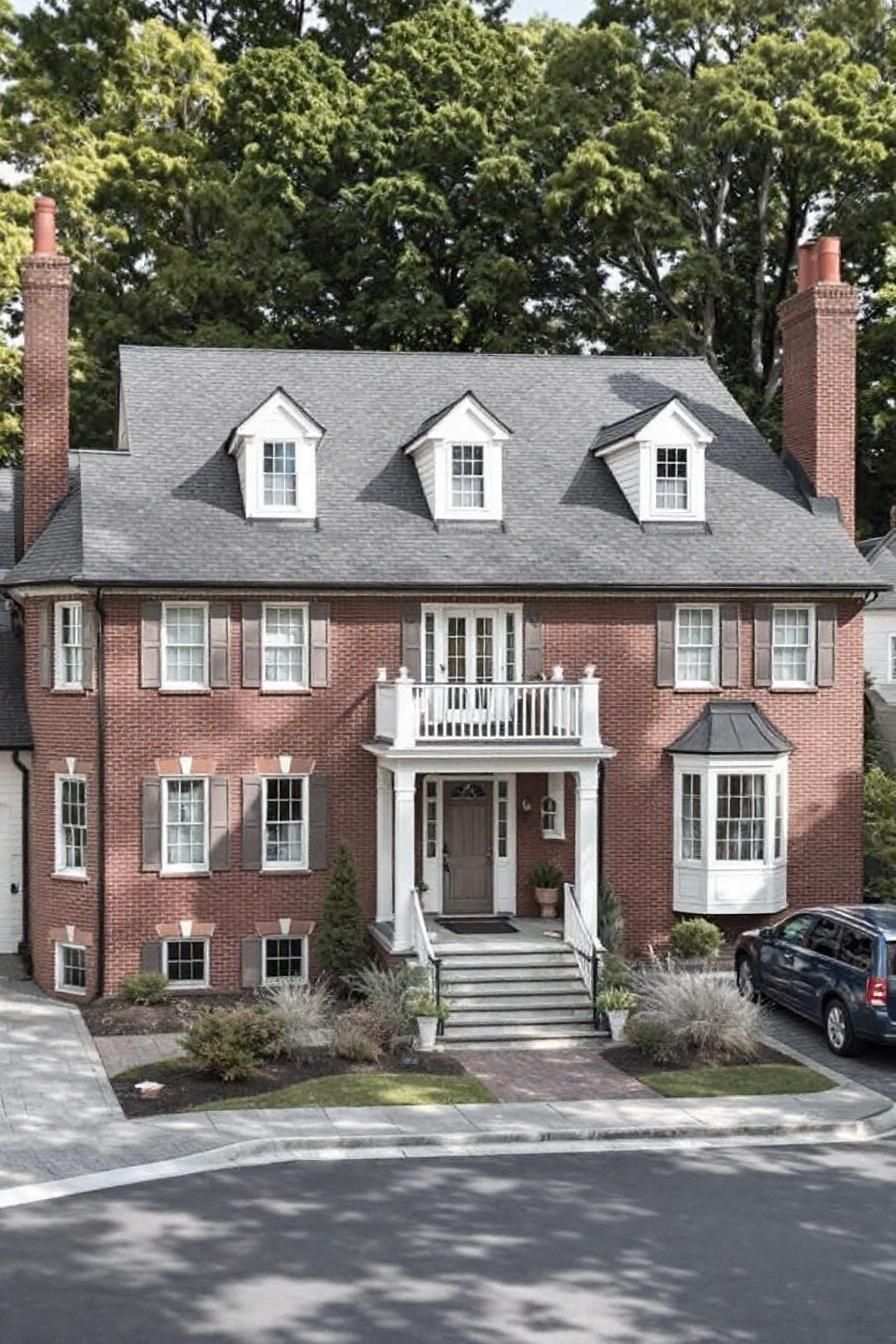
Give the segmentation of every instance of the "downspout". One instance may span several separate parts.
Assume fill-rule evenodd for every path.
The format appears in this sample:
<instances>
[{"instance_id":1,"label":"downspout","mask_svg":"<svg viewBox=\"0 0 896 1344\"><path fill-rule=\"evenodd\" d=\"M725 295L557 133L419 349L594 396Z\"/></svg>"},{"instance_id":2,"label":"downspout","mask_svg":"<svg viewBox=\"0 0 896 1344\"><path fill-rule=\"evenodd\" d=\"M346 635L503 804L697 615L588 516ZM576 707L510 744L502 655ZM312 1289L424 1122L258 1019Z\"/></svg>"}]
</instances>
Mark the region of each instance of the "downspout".
<instances>
[{"instance_id":1,"label":"downspout","mask_svg":"<svg viewBox=\"0 0 896 1344\"><path fill-rule=\"evenodd\" d=\"M105 898L106 880L105 828L104 821L106 804L105 787L105 695L104 658L104 611L101 599L102 595L99 588L96 593L95 606L97 621L95 656L95 669L97 728L97 797L98 801L96 825L97 844L97 991L99 996L103 995L105 987L106 943L106 905Z\"/></svg>"},{"instance_id":2,"label":"downspout","mask_svg":"<svg viewBox=\"0 0 896 1344\"><path fill-rule=\"evenodd\" d=\"M604 882L604 841L605 819L605 760L601 759L598 763L598 809L597 842L598 849L597 862L598 897L598 909Z\"/></svg>"},{"instance_id":3,"label":"downspout","mask_svg":"<svg viewBox=\"0 0 896 1344\"><path fill-rule=\"evenodd\" d=\"M29 848L30 771L20 758L20 748L15 748L12 754L13 763L22 775L22 865L21 869L22 899L22 937L21 944L29 975L32 973L33 961L30 944L31 919L30 914Z\"/></svg>"}]
</instances>

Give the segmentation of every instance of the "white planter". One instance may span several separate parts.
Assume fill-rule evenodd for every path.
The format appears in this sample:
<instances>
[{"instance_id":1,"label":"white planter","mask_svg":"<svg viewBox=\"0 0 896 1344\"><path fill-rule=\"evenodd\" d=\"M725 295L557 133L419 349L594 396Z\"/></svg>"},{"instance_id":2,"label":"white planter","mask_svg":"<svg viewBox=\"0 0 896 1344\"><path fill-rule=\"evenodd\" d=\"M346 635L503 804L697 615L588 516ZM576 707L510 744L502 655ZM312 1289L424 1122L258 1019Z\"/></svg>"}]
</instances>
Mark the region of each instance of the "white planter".
<instances>
[{"instance_id":1,"label":"white planter","mask_svg":"<svg viewBox=\"0 0 896 1344\"><path fill-rule=\"evenodd\" d=\"M614 1041L619 1041L624 1039L625 1027L629 1014L629 1010L613 1010L607 1012L611 1039Z\"/></svg>"},{"instance_id":2,"label":"white planter","mask_svg":"<svg viewBox=\"0 0 896 1344\"><path fill-rule=\"evenodd\" d=\"M419 1041L418 1049L422 1052L428 1052L433 1051L435 1047L438 1025L438 1017L416 1017Z\"/></svg>"}]
</instances>

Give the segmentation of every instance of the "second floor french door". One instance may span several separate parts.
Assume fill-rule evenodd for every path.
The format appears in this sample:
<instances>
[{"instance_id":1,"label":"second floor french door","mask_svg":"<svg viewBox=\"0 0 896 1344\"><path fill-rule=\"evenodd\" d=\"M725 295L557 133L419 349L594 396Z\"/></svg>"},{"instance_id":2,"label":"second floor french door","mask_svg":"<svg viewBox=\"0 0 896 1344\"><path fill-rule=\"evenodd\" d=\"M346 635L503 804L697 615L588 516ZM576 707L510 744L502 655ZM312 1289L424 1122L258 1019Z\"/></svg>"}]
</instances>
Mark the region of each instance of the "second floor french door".
<instances>
[{"instance_id":1,"label":"second floor french door","mask_svg":"<svg viewBox=\"0 0 896 1344\"><path fill-rule=\"evenodd\" d=\"M511 608L448 607L424 610L424 675L427 682L454 684L485 684L517 681L520 677L520 648L521 612Z\"/></svg>"}]
</instances>

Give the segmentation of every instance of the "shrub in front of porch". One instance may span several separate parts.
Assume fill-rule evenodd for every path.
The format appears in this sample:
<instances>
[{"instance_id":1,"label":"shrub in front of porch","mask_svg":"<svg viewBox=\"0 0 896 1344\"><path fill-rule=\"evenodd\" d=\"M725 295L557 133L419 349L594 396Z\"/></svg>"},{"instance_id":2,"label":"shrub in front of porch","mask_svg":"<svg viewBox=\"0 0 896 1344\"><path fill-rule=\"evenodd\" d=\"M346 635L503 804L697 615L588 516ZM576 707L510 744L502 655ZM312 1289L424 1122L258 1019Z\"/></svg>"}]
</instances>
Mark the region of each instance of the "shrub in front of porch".
<instances>
[{"instance_id":1,"label":"shrub in front of porch","mask_svg":"<svg viewBox=\"0 0 896 1344\"><path fill-rule=\"evenodd\" d=\"M696 972L652 967L635 975L634 986L638 1001L637 1009L628 1022L627 1040L656 1064L685 1066L742 1063L755 1059L760 1049L762 1014L760 1006L741 996L734 981Z\"/></svg>"},{"instance_id":2,"label":"shrub in front of porch","mask_svg":"<svg viewBox=\"0 0 896 1344\"><path fill-rule=\"evenodd\" d=\"M281 1025L271 1013L263 1008L247 1006L230 1009L216 1009L200 1014L181 1039L184 1048L191 1059L203 1069L228 1082L244 1080L252 1076L264 1060L276 1056L283 1049L283 1034Z\"/></svg>"},{"instance_id":3,"label":"shrub in front of porch","mask_svg":"<svg viewBox=\"0 0 896 1344\"><path fill-rule=\"evenodd\" d=\"M675 923L670 933L669 944L671 955L678 959L685 960L710 959L718 956L723 942L723 936L720 929L710 921L700 917L682 919Z\"/></svg>"},{"instance_id":4,"label":"shrub in front of porch","mask_svg":"<svg viewBox=\"0 0 896 1344\"><path fill-rule=\"evenodd\" d=\"M320 926L317 941L317 950L324 970L341 982L359 970L367 960L365 950L365 928L358 894L356 869L350 852L343 844L338 851L331 879L323 899Z\"/></svg>"}]
</instances>

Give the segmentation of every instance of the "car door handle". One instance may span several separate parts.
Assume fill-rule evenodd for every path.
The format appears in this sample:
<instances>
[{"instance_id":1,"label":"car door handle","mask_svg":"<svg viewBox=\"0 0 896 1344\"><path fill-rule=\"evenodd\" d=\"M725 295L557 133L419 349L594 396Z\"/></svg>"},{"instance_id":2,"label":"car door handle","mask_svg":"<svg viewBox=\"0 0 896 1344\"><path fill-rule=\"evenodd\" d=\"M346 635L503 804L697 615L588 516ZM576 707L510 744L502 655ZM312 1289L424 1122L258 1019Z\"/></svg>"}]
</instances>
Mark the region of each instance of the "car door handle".
<instances>
[{"instance_id":1,"label":"car door handle","mask_svg":"<svg viewBox=\"0 0 896 1344\"><path fill-rule=\"evenodd\" d=\"M792 964L794 960L794 952L785 951L781 953L782 957L782 960L788 964Z\"/></svg>"}]
</instances>

